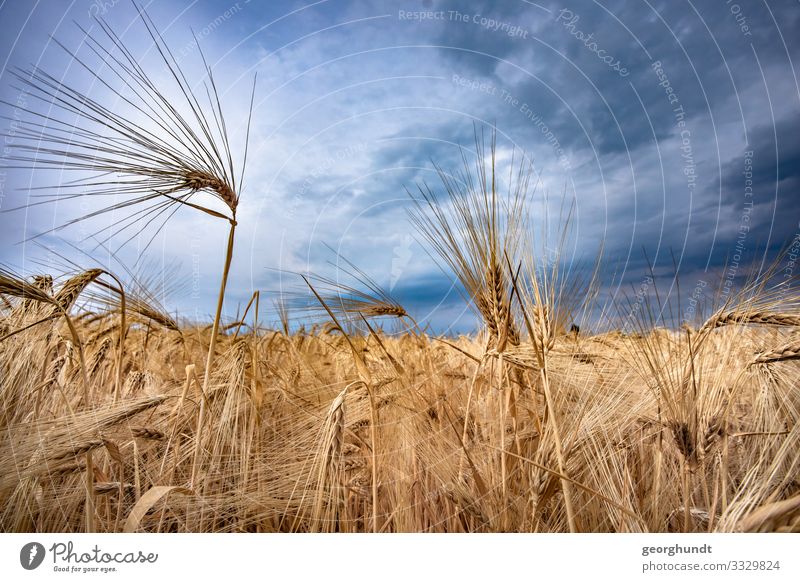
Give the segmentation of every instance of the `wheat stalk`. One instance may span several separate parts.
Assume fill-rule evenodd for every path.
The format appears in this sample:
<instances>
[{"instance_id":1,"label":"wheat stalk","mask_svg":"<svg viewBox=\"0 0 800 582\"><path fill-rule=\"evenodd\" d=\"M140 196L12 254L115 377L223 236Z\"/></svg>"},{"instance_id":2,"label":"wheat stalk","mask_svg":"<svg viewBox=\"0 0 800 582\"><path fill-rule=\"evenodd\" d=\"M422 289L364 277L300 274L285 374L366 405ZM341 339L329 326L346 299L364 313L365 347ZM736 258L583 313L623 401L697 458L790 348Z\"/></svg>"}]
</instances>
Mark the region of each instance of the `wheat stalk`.
<instances>
[{"instance_id":1,"label":"wheat stalk","mask_svg":"<svg viewBox=\"0 0 800 582\"><path fill-rule=\"evenodd\" d=\"M155 132L142 127L38 68L16 72L15 76L33 93L59 110L77 119L72 126L30 109L24 110L35 118L43 118L45 123L26 121L18 131L19 141L13 145L18 153L10 158L34 168L48 168L94 174L90 177L68 185L58 184L55 200L72 199L72 189L78 186L88 195L103 196L111 193L125 195L125 200L78 218L64 226L109 212L141 206L145 208L120 221L116 235L143 220L149 223L175 205L189 207L230 222L222 276L206 363L203 386L206 392L214 360L220 320L232 257L241 181L236 179L228 135L214 77L201 51L206 73L210 112L205 112L177 61L146 11L139 9L140 19L191 113L189 118L182 116L156 82L151 79L105 21L96 19L105 39L86 31L86 41L103 66L93 67L72 51L66 50L76 63L138 113L145 115L160 131ZM222 202L228 211L227 215L189 200L201 192L208 193ZM112 70L124 86L123 90L115 89L99 71ZM68 286L59 301L70 302L73 286ZM246 163L250 124L248 118L243 167ZM255 79L249 105L251 115L255 92ZM110 183L105 177L110 174L120 177ZM64 137L65 128L73 133L67 142Z\"/></svg>"}]
</instances>

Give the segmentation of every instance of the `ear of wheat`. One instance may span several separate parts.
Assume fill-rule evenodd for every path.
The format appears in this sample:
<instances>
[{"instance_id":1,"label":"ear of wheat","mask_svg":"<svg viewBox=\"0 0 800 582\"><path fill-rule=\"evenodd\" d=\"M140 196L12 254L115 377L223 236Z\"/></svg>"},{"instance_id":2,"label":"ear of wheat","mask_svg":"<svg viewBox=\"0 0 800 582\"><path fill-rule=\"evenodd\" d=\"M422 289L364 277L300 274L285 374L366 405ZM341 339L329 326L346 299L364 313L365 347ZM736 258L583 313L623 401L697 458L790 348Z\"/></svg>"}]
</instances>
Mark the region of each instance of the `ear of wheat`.
<instances>
[{"instance_id":1,"label":"ear of wheat","mask_svg":"<svg viewBox=\"0 0 800 582\"><path fill-rule=\"evenodd\" d=\"M365 272L349 260L337 253L336 263L330 263L355 283L351 285L341 280L319 275L308 275L308 279L314 284L315 292L319 294L326 306L344 322L357 321L359 316L370 318L386 317L401 318L409 317L408 311L394 297ZM308 293L298 293L285 296L303 310L315 315L326 316L327 312L314 297L314 301L307 301ZM283 302L278 312L283 317L281 309L288 309ZM284 327L288 330L288 312L287 323Z\"/></svg>"},{"instance_id":2,"label":"ear of wheat","mask_svg":"<svg viewBox=\"0 0 800 582\"><path fill-rule=\"evenodd\" d=\"M796 360L800 359L800 335L780 347L762 352L755 357L750 365L775 363L778 362Z\"/></svg>"},{"instance_id":3,"label":"ear of wheat","mask_svg":"<svg viewBox=\"0 0 800 582\"><path fill-rule=\"evenodd\" d=\"M10 271L0 268L0 293L10 296L19 298L25 301L31 301L54 305L56 304L55 299L44 289L38 285L31 283L20 277Z\"/></svg>"},{"instance_id":4,"label":"ear of wheat","mask_svg":"<svg viewBox=\"0 0 800 582\"><path fill-rule=\"evenodd\" d=\"M436 168L447 195L445 201L440 201L427 185L418 187L420 198L412 196L413 206L410 212L411 221L435 251L443 263L453 271L482 318L489 334L491 347L501 352L507 343L518 345L518 327L511 308L511 274L505 269L506 257L514 258L524 229L526 204L531 167L525 157L516 170L512 159L509 193L506 197L498 191L496 159L496 140L493 132L488 163L486 159L484 136L475 130L475 163L470 165L462 149L463 170L456 175L449 174L440 167Z\"/></svg>"},{"instance_id":5,"label":"ear of wheat","mask_svg":"<svg viewBox=\"0 0 800 582\"><path fill-rule=\"evenodd\" d=\"M53 279L51 275L35 275L33 278L33 285L39 288L48 294L52 294L53 290ZM39 314L41 310L40 307L41 307L40 303L32 299L25 299L20 303L19 312L22 314Z\"/></svg>"},{"instance_id":6,"label":"ear of wheat","mask_svg":"<svg viewBox=\"0 0 800 582\"><path fill-rule=\"evenodd\" d=\"M146 223L171 216L170 206L184 205L221 217L226 217L208 205L191 201L199 193L204 192L221 201L228 212L227 219L235 221L240 185L235 174L229 139L213 74L206 64L208 107L204 107L177 61L146 11L139 8L140 19L189 114L180 113L174 96L168 93L165 87L151 78L120 38L102 18L96 19L100 34L84 31L90 52L100 61L94 63L59 43L71 58L102 87L108 89L132 115L121 114L38 67L27 70L17 69L13 74L37 100L51 106L56 113L47 114L32 108L25 109L31 118L22 122L14 146L16 153L9 158L27 167L40 170L49 168L77 174L78 180L52 186L56 193L43 203L69 200L79 195L102 197L112 194L125 197L122 202L103 207L68 224L109 212L133 211L116 225L115 236L141 222ZM134 120L144 118L151 126L143 127ZM64 122L57 113L74 120Z\"/></svg>"},{"instance_id":7,"label":"ear of wheat","mask_svg":"<svg viewBox=\"0 0 800 582\"><path fill-rule=\"evenodd\" d=\"M346 387L334 400L331 404L326 415L321 431L321 436L315 461L316 467L317 491L311 520L317 530L332 531L331 527L335 524L341 501L340 497L343 489L342 476L342 456L344 445L344 432L346 413L345 401L348 389ZM328 490L335 495L325 503L324 496Z\"/></svg>"},{"instance_id":8,"label":"ear of wheat","mask_svg":"<svg viewBox=\"0 0 800 582\"><path fill-rule=\"evenodd\" d=\"M734 311L726 313L720 313L711 317L703 327L712 329L730 325L740 324L745 325L760 325L781 326L800 327L800 317L794 314L763 310L756 311Z\"/></svg>"},{"instance_id":9,"label":"ear of wheat","mask_svg":"<svg viewBox=\"0 0 800 582\"><path fill-rule=\"evenodd\" d=\"M124 245L152 223L161 220L157 233L180 206L189 207L230 222L223 270L204 376L204 387L208 386L233 251L236 217L242 178L237 179L226 124L213 74L202 52L201 56L205 70L208 106L204 107L154 23L145 10L137 7L141 21L189 114L180 113L171 95L150 77L120 38L102 18L96 19L101 35L83 30L87 45L100 62L92 64L73 51L64 49L89 75L131 109L132 117L118 113L80 90L62 82L42 69L17 70L14 75L37 99L75 121L70 123L30 108L24 109L31 117L17 132L16 153L10 159L32 168L75 172L79 177L68 184L55 184L56 194L47 201L69 200L79 195L102 197L111 194L124 197L124 201L106 206L69 222L65 226L113 211L131 213L113 225L113 235L118 236L130 228L133 232ZM205 193L220 201L226 209L221 213L206 203L193 201L198 193ZM250 123L248 118L242 176L246 162ZM146 118L151 127L142 127L134 120L137 116ZM249 106L251 114L255 90L255 80Z\"/></svg>"},{"instance_id":10,"label":"ear of wheat","mask_svg":"<svg viewBox=\"0 0 800 582\"><path fill-rule=\"evenodd\" d=\"M744 532L772 532L795 533L800 532L800 494L788 499L767 504L757 509L742 519L737 525L737 530Z\"/></svg>"},{"instance_id":11,"label":"ear of wheat","mask_svg":"<svg viewBox=\"0 0 800 582\"><path fill-rule=\"evenodd\" d=\"M75 302L79 295L83 292L85 288L103 273L103 269L90 269L76 275L67 280L60 288L56 294L54 299L58 306L62 311L69 311Z\"/></svg>"}]
</instances>

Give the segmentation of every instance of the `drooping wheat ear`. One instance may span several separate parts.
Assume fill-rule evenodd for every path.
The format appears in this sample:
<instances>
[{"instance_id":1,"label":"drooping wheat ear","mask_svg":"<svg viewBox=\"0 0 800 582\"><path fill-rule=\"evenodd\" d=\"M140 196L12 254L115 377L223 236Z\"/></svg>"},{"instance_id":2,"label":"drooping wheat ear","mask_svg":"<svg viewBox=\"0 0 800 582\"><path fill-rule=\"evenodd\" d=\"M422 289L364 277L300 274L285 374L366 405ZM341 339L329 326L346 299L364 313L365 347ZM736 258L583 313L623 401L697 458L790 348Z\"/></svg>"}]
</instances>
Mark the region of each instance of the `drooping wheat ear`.
<instances>
[{"instance_id":1,"label":"drooping wheat ear","mask_svg":"<svg viewBox=\"0 0 800 582\"><path fill-rule=\"evenodd\" d=\"M75 460L89 452L97 448L102 447L104 443L101 439L91 439L80 443L71 445L64 449L60 450L49 456L48 461L55 463L66 461Z\"/></svg>"},{"instance_id":2,"label":"drooping wheat ear","mask_svg":"<svg viewBox=\"0 0 800 582\"><path fill-rule=\"evenodd\" d=\"M360 316L367 318L390 317L403 318L408 316L406 309L386 290L361 269L337 252L335 267L355 283L351 284L343 282L339 277L333 278L317 275L306 276L314 285L315 289L329 309L343 321L359 320ZM288 293L287 297L301 309L323 317L327 316L327 311L315 300L310 301L307 292ZM278 306L282 320L287 313L281 311L289 308L285 301ZM329 247L332 252L336 251Z\"/></svg>"},{"instance_id":3,"label":"drooping wheat ear","mask_svg":"<svg viewBox=\"0 0 800 582\"><path fill-rule=\"evenodd\" d=\"M53 287L53 279L51 275L37 275L33 277L33 285L48 295L52 295ZM41 302L34 299L25 298L20 305L20 310L21 314L38 313Z\"/></svg>"},{"instance_id":4,"label":"drooping wheat ear","mask_svg":"<svg viewBox=\"0 0 800 582\"><path fill-rule=\"evenodd\" d=\"M202 103L177 60L145 9L137 7L144 32L167 71L167 77L151 78L136 57L104 19L98 18L92 30L83 30L87 54L79 54L58 43L82 70L116 97L113 108L93 99L89 95L41 69L18 70L13 73L35 98L24 111L31 117L22 119L13 147L16 153L9 158L36 169L45 168L82 173L82 177L69 183L52 185L58 192L52 200L74 199L76 188L83 194L95 196L120 195L123 200L79 218L69 224L111 211L132 211L118 222L120 232L140 223L166 222L172 214L171 207L184 205L234 222L241 182L235 173L230 142L214 76L201 49L200 54L205 70L204 88L206 105ZM230 212L229 217L214 210L204 202L192 202L201 191L222 201ZM70 122L58 118L53 111L62 113ZM150 126L137 122L144 116ZM176 91L166 91L170 83Z\"/></svg>"},{"instance_id":5,"label":"drooping wheat ear","mask_svg":"<svg viewBox=\"0 0 800 582\"><path fill-rule=\"evenodd\" d=\"M55 301L61 310L65 312L69 311L79 296L87 286L104 272L102 269L90 269L68 279L61 287L55 297Z\"/></svg>"},{"instance_id":6,"label":"drooping wheat ear","mask_svg":"<svg viewBox=\"0 0 800 582\"><path fill-rule=\"evenodd\" d=\"M776 363L775 362L787 361L800 359L800 335L782 346L775 349L763 352L757 355L755 359L749 365Z\"/></svg>"},{"instance_id":7,"label":"drooping wheat ear","mask_svg":"<svg viewBox=\"0 0 800 582\"><path fill-rule=\"evenodd\" d=\"M238 205L238 196L227 182L212 174L202 171L187 171L184 177L185 182L184 186L187 190L196 192L201 191L210 191L216 193L220 199L231 211L234 216Z\"/></svg>"},{"instance_id":8,"label":"drooping wheat ear","mask_svg":"<svg viewBox=\"0 0 800 582\"><path fill-rule=\"evenodd\" d=\"M800 532L800 494L785 500L767 504L757 509L739 522L736 529L743 532L773 532L796 533Z\"/></svg>"},{"instance_id":9,"label":"drooping wheat ear","mask_svg":"<svg viewBox=\"0 0 800 582\"><path fill-rule=\"evenodd\" d=\"M144 373L140 371L130 371L126 378L123 391L128 395L134 395L141 391L144 388L146 379Z\"/></svg>"},{"instance_id":10,"label":"drooping wheat ear","mask_svg":"<svg viewBox=\"0 0 800 582\"><path fill-rule=\"evenodd\" d=\"M365 317L382 317L386 316L391 317L405 317L407 313L403 306L386 304L376 304L374 305L366 306L362 312Z\"/></svg>"},{"instance_id":11,"label":"drooping wheat ear","mask_svg":"<svg viewBox=\"0 0 800 582\"><path fill-rule=\"evenodd\" d=\"M113 426L154 407L158 406L167 400L168 396L155 396L144 398L137 402L127 403L123 406L119 406L117 410L110 411L106 416L98 420L98 422L102 421L99 428L107 428Z\"/></svg>"},{"instance_id":12,"label":"drooping wheat ear","mask_svg":"<svg viewBox=\"0 0 800 582\"><path fill-rule=\"evenodd\" d=\"M88 372L90 376L94 376L97 372L104 360L108 352L112 346L112 340L107 337L101 342L101 344L94 354L90 363Z\"/></svg>"},{"instance_id":13,"label":"drooping wheat ear","mask_svg":"<svg viewBox=\"0 0 800 582\"><path fill-rule=\"evenodd\" d=\"M165 437L164 433L158 430L151 428L143 427L138 428L133 428L131 431L132 436L136 438L146 439L151 440L163 440Z\"/></svg>"},{"instance_id":14,"label":"drooping wheat ear","mask_svg":"<svg viewBox=\"0 0 800 582\"><path fill-rule=\"evenodd\" d=\"M781 326L800 326L800 316L772 311L747 311L739 312L735 311L733 312L716 314L708 319L702 328L713 329L727 325L740 324L751 324Z\"/></svg>"}]
</instances>

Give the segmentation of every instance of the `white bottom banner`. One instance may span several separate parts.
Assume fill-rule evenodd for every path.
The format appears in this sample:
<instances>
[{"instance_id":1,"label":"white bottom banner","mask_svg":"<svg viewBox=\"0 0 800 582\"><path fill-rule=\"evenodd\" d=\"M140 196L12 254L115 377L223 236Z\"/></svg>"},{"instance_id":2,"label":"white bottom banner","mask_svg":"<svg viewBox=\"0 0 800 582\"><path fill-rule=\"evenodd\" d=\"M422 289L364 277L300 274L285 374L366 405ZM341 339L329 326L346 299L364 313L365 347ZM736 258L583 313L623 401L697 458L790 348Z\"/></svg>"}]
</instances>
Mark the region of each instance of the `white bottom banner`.
<instances>
[{"instance_id":1,"label":"white bottom banner","mask_svg":"<svg viewBox=\"0 0 800 582\"><path fill-rule=\"evenodd\" d=\"M353 534L1 534L0 539L0 572L3 580L106 580L110 581L183 580L191 576L203 580L254 576L261 580L305 580L344 581L381 579L450 580L541 580L550 575L569 580L746 580L759 581L800 580L799 536L791 534L394 534L383 535Z\"/></svg>"}]
</instances>

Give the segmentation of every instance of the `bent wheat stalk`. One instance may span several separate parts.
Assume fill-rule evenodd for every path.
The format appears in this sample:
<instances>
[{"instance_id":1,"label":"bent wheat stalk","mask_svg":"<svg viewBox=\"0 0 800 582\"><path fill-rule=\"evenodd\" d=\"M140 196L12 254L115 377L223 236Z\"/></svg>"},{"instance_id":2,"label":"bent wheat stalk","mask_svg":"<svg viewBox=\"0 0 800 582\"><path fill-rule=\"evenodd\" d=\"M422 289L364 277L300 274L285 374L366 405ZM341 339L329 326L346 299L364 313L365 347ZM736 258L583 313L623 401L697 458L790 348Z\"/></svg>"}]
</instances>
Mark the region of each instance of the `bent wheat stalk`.
<instances>
[{"instance_id":1,"label":"bent wheat stalk","mask_svg":"<svg viewBox=\"0 0 800 582\"><path fill-rule=\"evenodd\" d=\"M370 411L370 436L372 452L372 527L373 533L379 533L378 520L378 487L377 448L377 408L374 395L372 375L364 360L341 325L332 311L311 284L307 278L303 276L305 282L332 320L336 328L341 332L350 348L359 378L368 394Z\"/></svg>"},{"instance_id":2,"label":"bent wheat stalk","mask_svg":"<svg viewBox=\"0 0 800 582\"><path fill-rule=\"evenodd\" d=\"M100 34L85 31L88 48L100 62L92 63L59 43L73 60L101 85L120 99L116 104L129 107L131 115L116 112L37 67L27 71L19 70L13 73L44 108L22 108L31 118L21 123L11 159L33 169L52 169L77 172L80 177L76 180L47 187L57 190L42 203L70 200L78 196L123 196L123 201L106 206L66 223L57 229L107 213L139 208L101 231L112 231L101 244L144 221L144 225L119 246L124 246L155 221L165 216L156 234L179 207L185 206L229 221L230 227L221 284L206 364L203 387L207 392L233 250L236 214L246 162L256 78L251 94L241 178L236 178L228 133L214 77L202 51L200 55L205 69L208 107L204 108L175 57L146 11L138 7L141 21L189 113L183 116L175 106L173 96L147 74L121 39L102 18L96 18ZM223 204L228 214L213 209L210 205L190 201L199 193L205 193ZM131 120L145 116L151 127L144 127ZM67 122L50 113L50 108L75 121Z\"/></svg>"}]
</instances>

